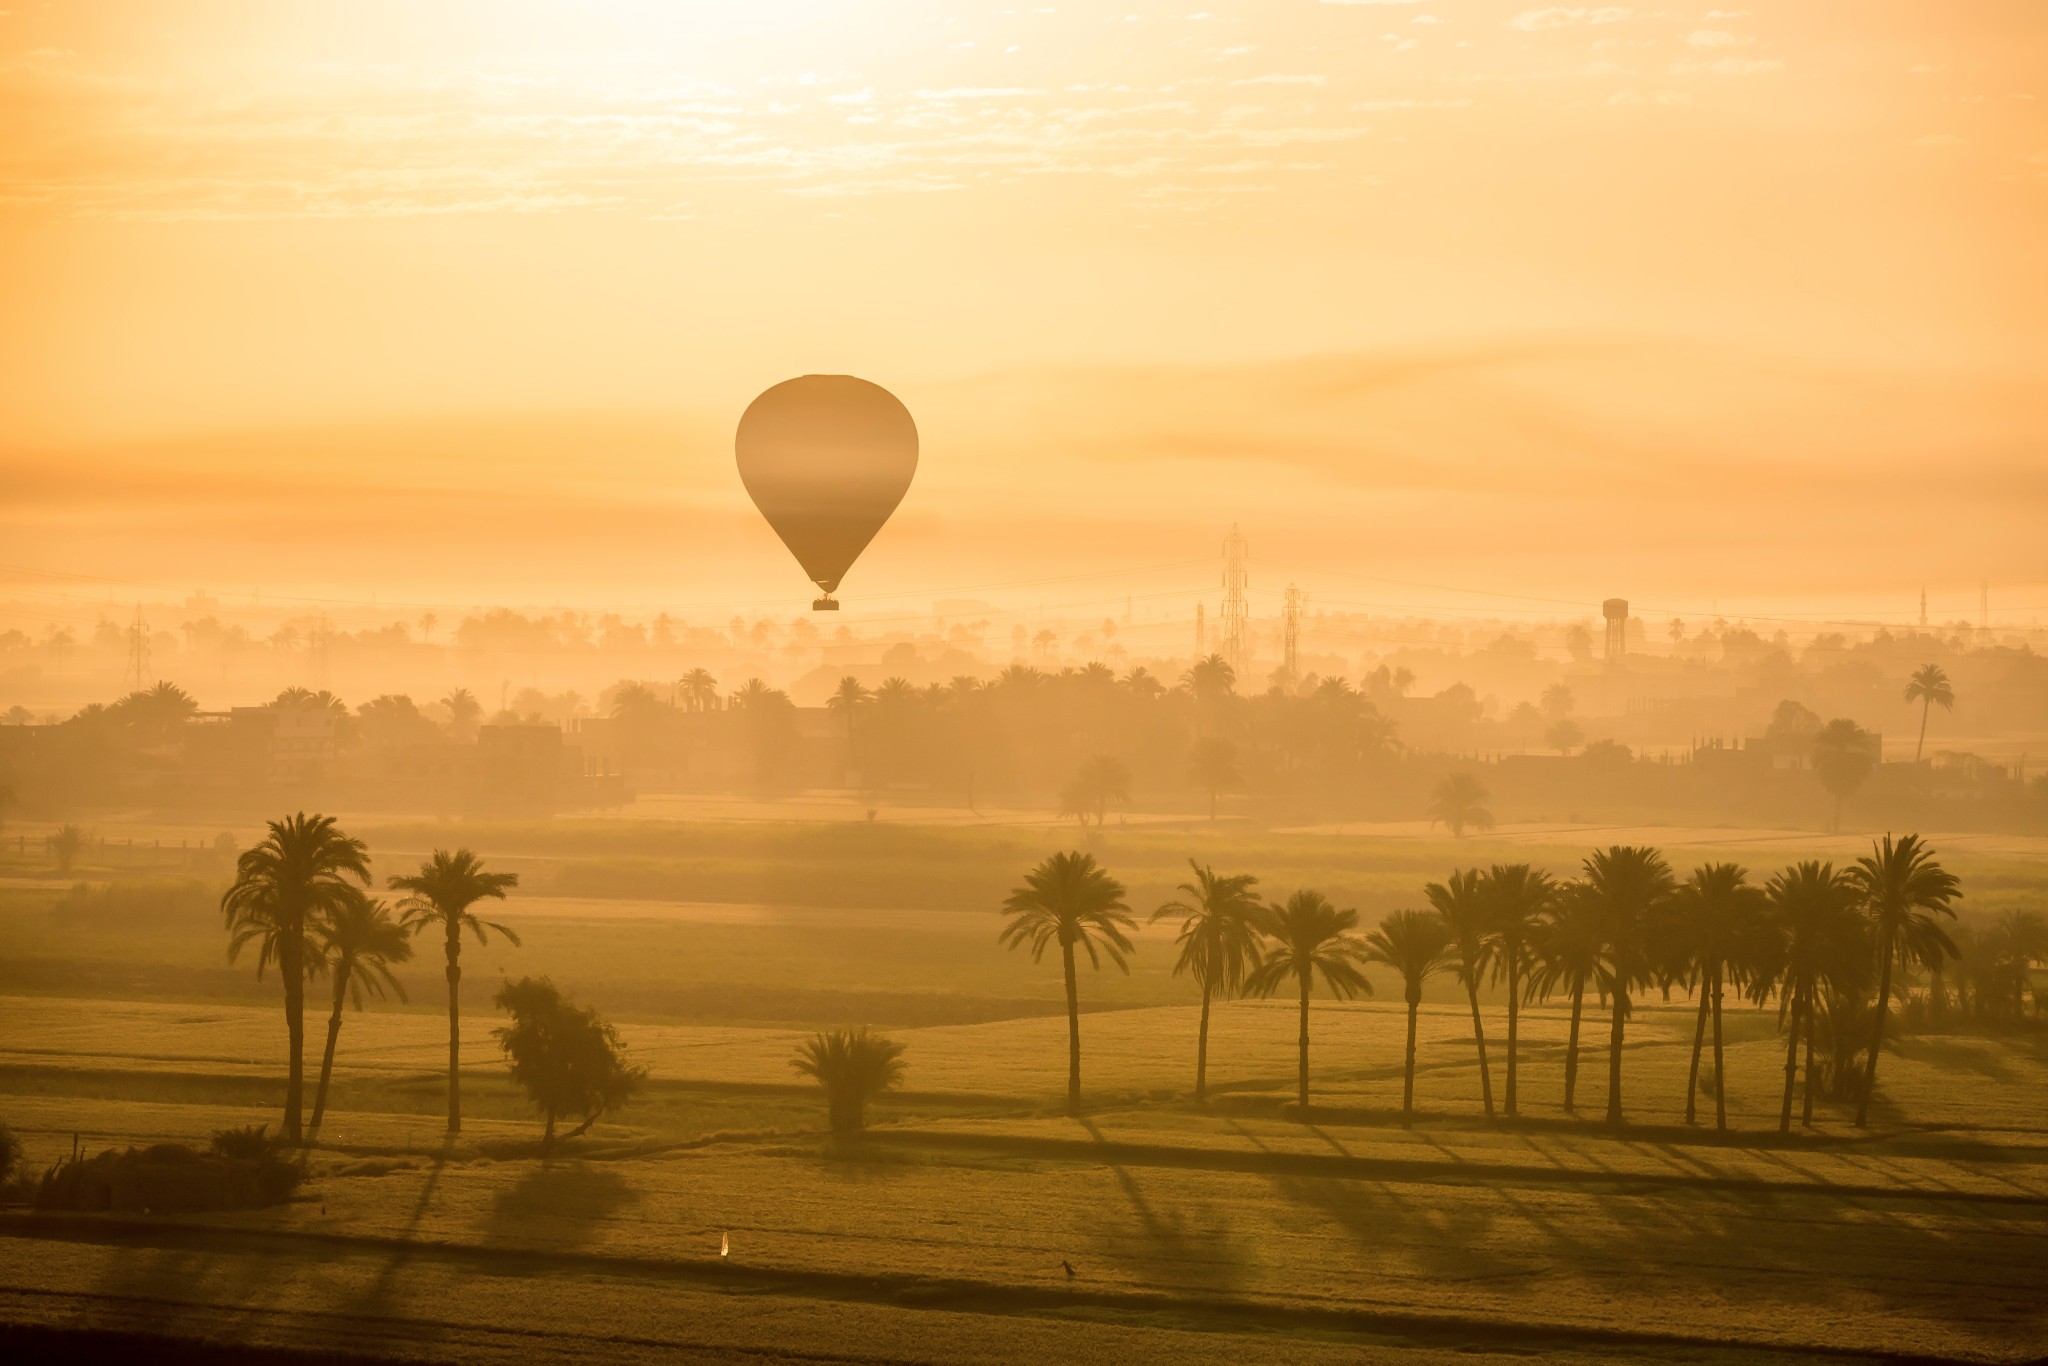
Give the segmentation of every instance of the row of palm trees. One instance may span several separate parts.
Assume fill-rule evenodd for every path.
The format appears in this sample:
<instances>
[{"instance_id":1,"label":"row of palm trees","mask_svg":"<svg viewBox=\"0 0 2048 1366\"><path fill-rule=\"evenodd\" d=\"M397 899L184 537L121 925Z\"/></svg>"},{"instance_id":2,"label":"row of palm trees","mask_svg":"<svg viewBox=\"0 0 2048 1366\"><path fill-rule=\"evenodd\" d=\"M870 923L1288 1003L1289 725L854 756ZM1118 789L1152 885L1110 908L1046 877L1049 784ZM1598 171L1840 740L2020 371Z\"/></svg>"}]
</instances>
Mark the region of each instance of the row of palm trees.
<instances>
[{"instance_id":1,"label":"row of palm trees","mask_svg":"<svg viewBox=\"0 0 2048 1366\"><path fill-rule=\"evenodd\" d=\"M1936 982L1957 951L1942 922L1953 919L1961 885L1917 835L1885 836L1850 867L1803 860L1757 884L1735 863L1703 863L1682 882L1655 848L1618 845L1590 854L1575 879L1561 881L1526 863L1459 870L1423 889L1428 908L1396 911L1369 933L1359 934L1357 914L1306 888L1275 904L1260 900L1252 874L1224 875L1190 860L1193 876L1151 918L1179 921L1175 974L1190 976L1202 992L1196 1044L1195 1098L1206 1100L1209 1020L1217 997L1270 996L1291 985L1299 1001L1297 1100L1309 1105L1309 1004L1317 980L1336 999L1371 993L1363 966L1378 963L1400 974L1408 1011L1402 1113L1412 1117L1418 1006L1428 977L1449 972L1464 990L1470 1007L1484 1113L1496 1115L1493 1078L1479 1000L1482 989L1505 988L1507 1020L1501 1114L1517 1114L1521 1009L1561 993L1570 1001L1563 1102L1575 1110L1583 1014L1589 992L1609 1010L1607 1122L1624 1122L1623 1059L1627 1024L1639 992L1683 989L1699 999L1685 1101L1687 1123L1695 1122L1703 1050L1711 1037L1716 1128L1727 1127L1722 1006L1731 987L1759 1006L1776 999L1788 1047L1779 1128L1788 1129L1804 1045L1804 1123L1811 1123L1821 1038L1832 1051L1825 1068L1836 1094L1854 1100L1856 1125L1865 1125L1899 970L1924 969ZM1057 944L1063 968L1069 1028L1068 1105L1081 1104L1077 954L1127 970L1135 924L1122 884L1086 853L1057 853L1029 871L1003 904L1002 944L1030 948L1035 962Z\"/></svg>"},{"instance_id":2,"label":"row of palm trees","mask_svg":"<svg viewBox=\"0 0 2048 1366\"><path fill-rule=\"evenodd\" d=\"M411 958L413 937L433 930L441 933L448 993L448 1131L461 1128L459 1077L461 950L465 930L484 943L493 930L517 945L520 938L508 927L478 918L471 908L487 898L503 899L518 882L517 874L490 872L470 850L436 850L415 874L389 877L388 888L404 895L394 907L368 893L372 883L367 845L345 834L332 817L301 813L268 823L266 837L238 857L235 879L221 899L231 962L255 945L259 977L274 962L282 984L289 1046L287 1087L281 1139L288 1144L310 1142L322 1122L345 1002L361 1009L366 995L404 994L390 967ZM302 1126L305 987L325 973L332 981L332 1009L310 1123Z\"/></svg>"}]
</instances>

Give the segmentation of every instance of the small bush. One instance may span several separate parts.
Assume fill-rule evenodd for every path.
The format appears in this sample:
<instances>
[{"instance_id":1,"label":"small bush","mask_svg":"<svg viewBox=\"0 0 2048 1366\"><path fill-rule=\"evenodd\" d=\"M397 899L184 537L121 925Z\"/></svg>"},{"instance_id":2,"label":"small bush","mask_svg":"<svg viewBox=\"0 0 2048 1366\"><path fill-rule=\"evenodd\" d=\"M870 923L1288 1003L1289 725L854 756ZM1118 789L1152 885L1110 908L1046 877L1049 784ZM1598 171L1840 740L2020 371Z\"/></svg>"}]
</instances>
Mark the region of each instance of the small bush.
<instances>
[{"instance_id":1,"label":"small bush","mask_svg":"<svg viewBox=\"0 0 2048 1366\"><path fill-rule=\"evenodd\" d=\"M4 1183L12 1178L21 1161L22 1153L19 1141L6 1125L0 1123L0 1183Z\"/></svg>"},{"instance_id":2,"label":"small bush","mask_svg":"<svg viewBox=\"0 0 2048 1366\"><path fill-rule=\"evenodd\" d=\"M211 1152L221 1157L245 1159L261 1158L269 1155L277 1144L267 1135L267 1123L239 1128L232 1128L216 1131L212 1134L209 1147Z\"/></svg>"},{"instance_id":3,"label":"small bush","mask_svg":"<svg viewBox=\"0 0 2048 1366\"><path fill-rule=\"evenodd\" d=\"M303 1168L272 1155L251 1158L229 1157L168 1143L140 1149L107 1150L94 1157L66 1160L44 1175L32 1202L37 1210L188 1212L257 1208L284 1202L303 1180Z\"/></svg>"}]
</instances>

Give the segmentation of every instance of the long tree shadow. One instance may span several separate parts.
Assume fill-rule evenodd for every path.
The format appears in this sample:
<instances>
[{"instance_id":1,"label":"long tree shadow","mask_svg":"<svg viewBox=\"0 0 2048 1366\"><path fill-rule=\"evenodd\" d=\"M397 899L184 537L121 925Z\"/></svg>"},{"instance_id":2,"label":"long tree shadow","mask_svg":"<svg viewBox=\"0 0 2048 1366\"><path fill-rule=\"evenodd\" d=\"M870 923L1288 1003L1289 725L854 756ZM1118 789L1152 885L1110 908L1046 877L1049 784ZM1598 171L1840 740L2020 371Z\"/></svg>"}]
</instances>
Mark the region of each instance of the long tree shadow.
<instances>
[{"instance_id":1,"label":"long tree shadow","mask_svg":"<svg viewBox=\"0 0 2048 1366\"><path fill-rule=\"evenodd\" d=\"M589 1244L600 1227L640 1199L621 1175L612 1168L575 1161L542 1162L510 1187L498 1191L482 1229L487 1246L543 1247L552 1250L568 1250Z\"/></svg>"},{"instance_id":2,"label":"long tree shadow","mask_svg":"<svg viewBox=\"0 0 2048 1366\"><path fill-rule=\"evenodd\" d=\"M1252 1271L1249 1249L1231 1221L1211 1208L1191 1213L1181 1207L1185 1201L1163 1210L1147 1198L1128 1166L1103 1158L1136 1215L1139 1237L1127 1238L1106 1230L1100 1237L1105 1256L1117 1262L1135 1264L1160 1282L1179 1289L1236 1291L1242 1288ZM1082 1117L1078 1122L1099 1145L1108 1142L1093 1121Z\"/></svg>"}]
</instances>

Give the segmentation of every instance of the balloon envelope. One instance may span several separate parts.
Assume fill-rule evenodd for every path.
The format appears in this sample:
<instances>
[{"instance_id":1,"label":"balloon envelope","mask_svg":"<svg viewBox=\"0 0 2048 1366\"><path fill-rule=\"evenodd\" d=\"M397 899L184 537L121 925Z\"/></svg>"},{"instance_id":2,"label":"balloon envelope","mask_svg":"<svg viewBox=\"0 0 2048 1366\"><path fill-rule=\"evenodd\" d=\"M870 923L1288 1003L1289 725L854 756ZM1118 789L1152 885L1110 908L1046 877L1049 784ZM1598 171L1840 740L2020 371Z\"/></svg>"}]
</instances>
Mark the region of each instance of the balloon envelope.
<instances>
[{"instance_id":1,"label":"balloon envelope","mask_svg":"<svg viewBox=\"0 0 2048 1366\"><path fill-rule=\"evenodd\" d=\"M848 375L809 375L779 383L758 396L741 416L735 439L737 464L743 482L760 512L799 562L807 576L829 595L901 501L916 470L918 443L914 422L903 404L882 387Z\"/></svg>"}]
</instances>

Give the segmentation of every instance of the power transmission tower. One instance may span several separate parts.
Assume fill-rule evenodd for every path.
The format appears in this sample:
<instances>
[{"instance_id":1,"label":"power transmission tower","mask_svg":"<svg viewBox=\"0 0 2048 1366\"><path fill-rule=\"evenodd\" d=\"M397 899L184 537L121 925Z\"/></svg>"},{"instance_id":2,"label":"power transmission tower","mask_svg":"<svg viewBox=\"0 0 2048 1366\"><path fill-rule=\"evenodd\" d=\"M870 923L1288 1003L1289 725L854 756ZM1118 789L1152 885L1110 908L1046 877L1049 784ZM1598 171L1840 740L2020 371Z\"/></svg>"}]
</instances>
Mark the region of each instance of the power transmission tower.
<instances>
[{"instance_id":1,"label":"power transmission tower","mask_svg":"<svg viewBox=\"0 0 2048 1366\"><path fill-rule=\"evenodd\" d=\"M1238 678L1245 679L1248 662L1247 641L1246 566L1247 544L1237 525L1233 524L1231 531L1224 543L1223 596L1221 611L1222 654Z\"/></svg>"},{"instance_id":2,"label":"power transmission tower","mask_svg":"<svg viewBox=\"0 0 2048 1366\"><path fill-rule=\"evenodd\" d=\"M141 692L148 686L146 676L149 671L150 646L142 609L139 603L135 609L133 622L128 632L128 652L125 678L131 692Z\"/></svg>"},{"instance_id":3,"label":"power transmission tower","mask_svg":"<svg viewBox=\"0 0 2048 1366\"><path fill-rule=\"evenodd\" d=\"M1924 630L1928 625L1927 608L1927 596L1924 585L1920 593L1919 614L1919 627Z\"/></svg>"},{"instance_id":4,"label":"power transmission tower","mask_svg":"<svg viewBox=\"0 0 2048 1366\"><path fill-rule=\"evenodd\" d=\"M1204 604L1198 601L1195 608L1195 654L1198 659L1206 657L1206 642L1205 609Z\"/></svg>"},{"instance_id":5,"label":"power transmission tower","mask_svg":"<svg viewBox=\"0 0 2048 1366\"><path fill-rule=\"evenodd\" d=\"M1297 586L1290 584L1285 591L1283 615L1283 671L1290 680L1299 677L1298 656L1300 617L1303 598Z\"/></svg>"}]
</instances>

